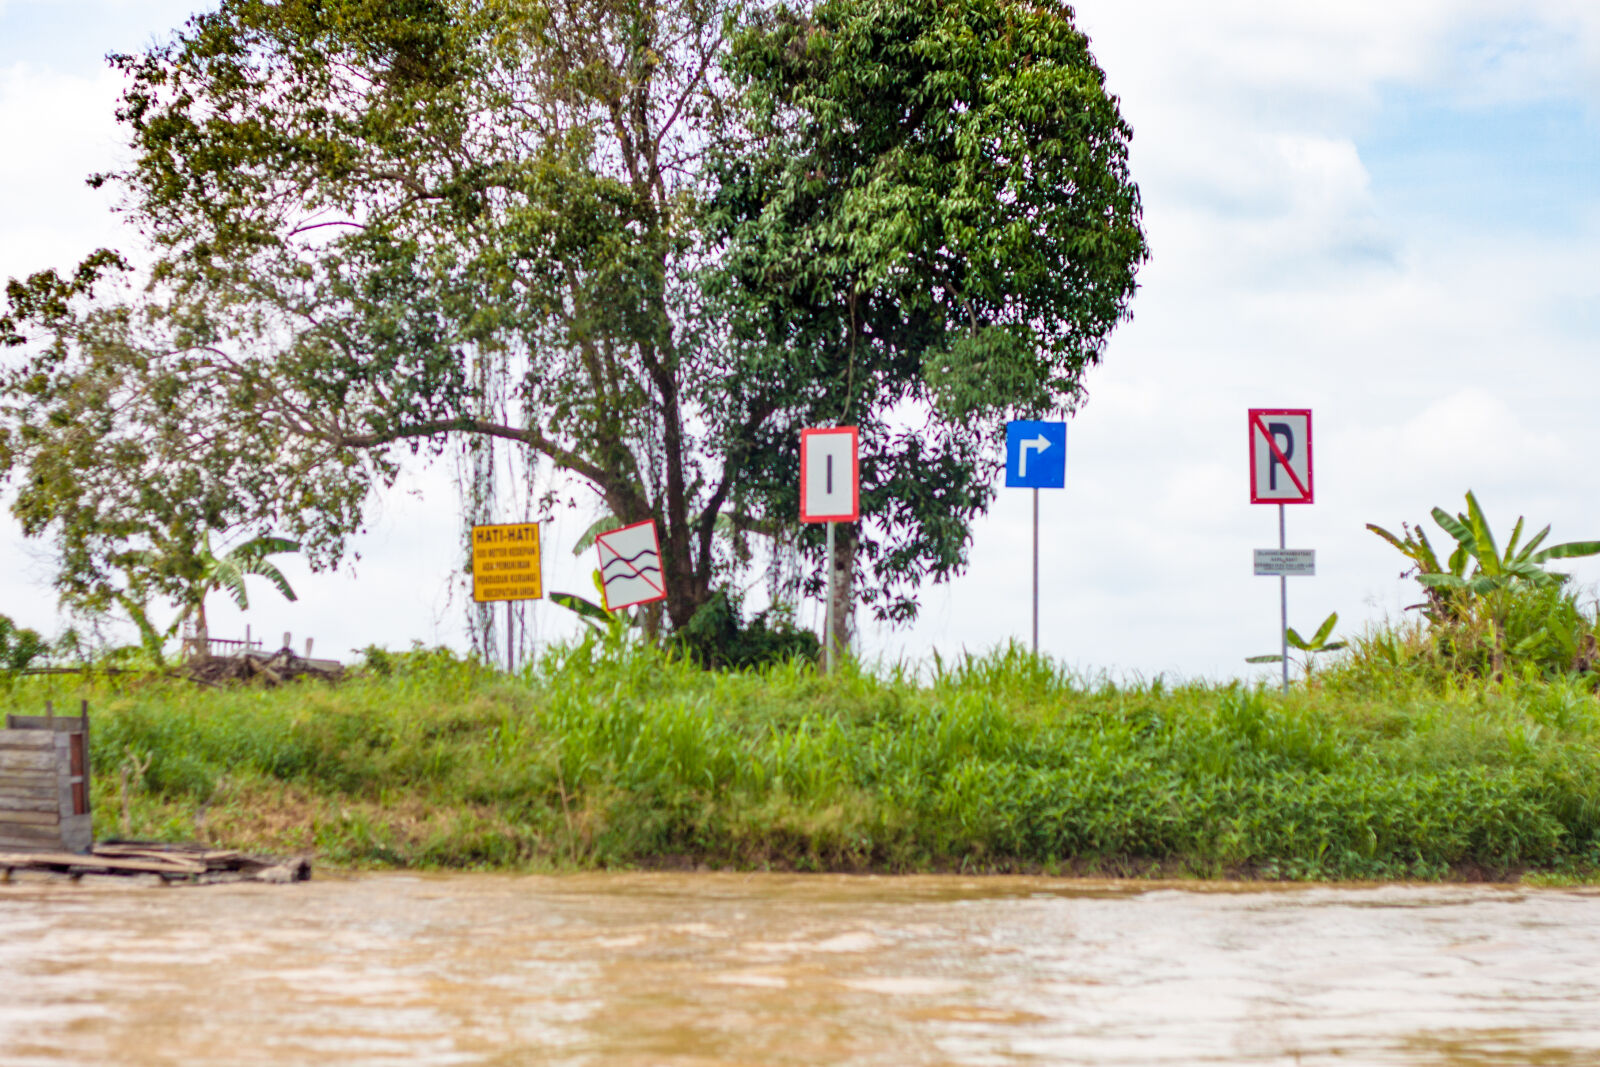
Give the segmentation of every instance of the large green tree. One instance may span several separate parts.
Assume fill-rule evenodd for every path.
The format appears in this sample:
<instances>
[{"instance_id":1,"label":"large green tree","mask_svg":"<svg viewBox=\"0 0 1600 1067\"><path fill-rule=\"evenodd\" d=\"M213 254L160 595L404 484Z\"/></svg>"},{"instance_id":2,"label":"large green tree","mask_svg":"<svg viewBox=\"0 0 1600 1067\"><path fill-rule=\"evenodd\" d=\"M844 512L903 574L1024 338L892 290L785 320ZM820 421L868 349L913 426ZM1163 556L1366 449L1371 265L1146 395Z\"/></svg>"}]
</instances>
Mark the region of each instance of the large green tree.
<instances>
[{"instance_id":1,"label":"large green tree","mask_svg":"<svg viewBox=\"0 0 1600 1067\"><path fill-rule=\"evenodd\" d=\"M1080 402L1085 368L1098 361L1112 329L1126 314L1145 249L1138 194L1127 167L1129 129L1066 5L987 0L827 0L808 7L782 6L763 12L736 38L728 64L754 137L716 156L710 227L726 244L713 289L725 299L746 364L789 384L781 417L765 421L746 488L754 509L772 518L797 512L799 426L859 423L862 433L862 508L869 521L844 533L842 600L859 569L880 617L910 618L923 581L945 579L964 566L971 522L991 501L995 459L1007 419L1066 412ZM746 388L748 374L727 384Z\"/></svg>"},{"instance_id":2,"label":"large green tree","mask_svg":"<svg viewBox=\"0 0 1600 1067\"><path fill-rule=\"evenodd\" d=\"M958 569L970 519L986 506L997 419L1069 404L1129 299L1143 246L1125 155L1128 134L1066 6L987 0L822 3L812 9L748 8L737 0L226 0L157 48L114 60L130 79L120 111L135 155L127 171L96 178L123 189L125 212L150 239L152 263L134 285L119 257L103 253L66 278L49 271L10 285L4 339L24 353L7 374L0 451L26 531L57 538L65 593L108 589L121 551L176 529L286 529L321 564L339 558L374 491L391 481L405 455L479 437L533 451L593 489L610 515L661 522L670 621L685 626L733 558L717 541L718 524L772 532L793 522L795 432L806 423L856 421L867 430L867 557L889 615L906 615L918 580Z\"/></svg>"}]
</instances>

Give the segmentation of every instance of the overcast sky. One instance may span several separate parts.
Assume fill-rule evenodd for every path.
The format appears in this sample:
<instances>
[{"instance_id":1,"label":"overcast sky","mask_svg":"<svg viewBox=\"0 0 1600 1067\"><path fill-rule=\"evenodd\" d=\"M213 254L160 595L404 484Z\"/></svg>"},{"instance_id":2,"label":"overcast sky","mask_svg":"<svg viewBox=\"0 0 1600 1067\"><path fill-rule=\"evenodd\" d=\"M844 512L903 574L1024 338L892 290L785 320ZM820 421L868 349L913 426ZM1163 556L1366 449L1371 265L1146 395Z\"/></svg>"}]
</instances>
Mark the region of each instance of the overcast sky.
<instances>
[{"instance_id":1,"label":"overcast sky","mask_svg":"<svg viewBox=\"0 0 1600 1067\"><path fill-rule=\"evenodd\" d=\"M1067 488L1042 493L1042 649L1085 672L1215 678L1252 675L1242 658L1277 648L1277 580L1252 576L1251 549L1276 545L1276 508L1249 504L1245 411L1252 406L1310 407L1315 412L1316 504L1288 509L1288 544L1318 550L1318 576L1290 580L1290 624L1305 629L1338 610L1343 634L1398 613L1416 597L1400 556L1363 528L1370 521L1397 528L1475 490L1502 537L1520 513L1561 540L1600 538L1600 5L1590 0L1346 0L1338 5L1252 0L1086 0L1075 9L1135 133L1132 160L1152 251L1133 310L1089 380L1090 400L1070 428ZM187 0L0 0L0 278L68 265L96 246L128 247L105 194L86 189L84 175L116 165L123 149L112 115L119 86L102 57L159 39L196 6ZM330 576L287 566L302 599L290 605L260 587L246 619L216 604L214 633L315 636L319 653L419 641L466 646L464 621L451 576L461 554L447 471L421 472L377 507L357 562ZM924 591L922 619L911 629L864 628L863 652L883 659L982 649L1028 633L1031 494L1005 490L977 532L966 577ZM4 519L0 611L50 634L58 630L48 557ZM547 587L587 591L591 560L573 561L568 548L588 518L566 513L546 529ZM535 613L542 640L566 631L560 610L541 604ZM1591 598L1600 573L1593 560L1572 567Z\"/></svg>"}]
</instances>

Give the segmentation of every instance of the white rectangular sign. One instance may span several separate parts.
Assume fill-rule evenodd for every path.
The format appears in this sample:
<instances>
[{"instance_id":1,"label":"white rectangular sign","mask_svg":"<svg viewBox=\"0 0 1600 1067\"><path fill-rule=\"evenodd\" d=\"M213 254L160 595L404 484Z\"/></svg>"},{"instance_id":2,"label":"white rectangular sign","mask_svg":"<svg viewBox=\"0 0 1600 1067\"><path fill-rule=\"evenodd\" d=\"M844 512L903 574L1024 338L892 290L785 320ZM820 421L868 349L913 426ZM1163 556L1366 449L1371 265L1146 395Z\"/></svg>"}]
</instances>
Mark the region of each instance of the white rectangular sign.
<instances>
[{"instance_id":1,"label":"white rectangular sign","mask_svg":"<svg viewBox=\"0 0 1600 1067\"><path fill-rule=\"evenodd\" d=\"M1251 503L1308 504L1313 502L1311 416L1310 409L1249 409L1250 473Z\"/></svg>"},{"instance_id":2,"label":"white rectangular sign","mask_svg":"<svg viewBox=\"0 0 1600 1067\"><path fill-rule=\"evenodd\" d=\"M1315 549L1254 549L1254 574L1258 576L1315 576Z\"/></svg>"},{"instance_id":3,"label":"white rectangular sign","mask_svg":"<svg viewBox=\"0 0 1600 1067\"><path fill-rule=\"evenodd\" d=\"M600 563L603 600L608 611L616 611L626 607L666 599L655 521L647 520L597 535L595 541Z\"/></svg>"},{"instance_id":4,"label":"white rectangular sign","mask_svg":"<svg viewBox=\"0 0 1600 1067\"><path fill-rule=\"evenodd\" d=\"M801 475L800 498L801 522L853 522L859 520L858 429L851 426L843 427L804 429L801 434Z\"/></svg>"}]
</instances>

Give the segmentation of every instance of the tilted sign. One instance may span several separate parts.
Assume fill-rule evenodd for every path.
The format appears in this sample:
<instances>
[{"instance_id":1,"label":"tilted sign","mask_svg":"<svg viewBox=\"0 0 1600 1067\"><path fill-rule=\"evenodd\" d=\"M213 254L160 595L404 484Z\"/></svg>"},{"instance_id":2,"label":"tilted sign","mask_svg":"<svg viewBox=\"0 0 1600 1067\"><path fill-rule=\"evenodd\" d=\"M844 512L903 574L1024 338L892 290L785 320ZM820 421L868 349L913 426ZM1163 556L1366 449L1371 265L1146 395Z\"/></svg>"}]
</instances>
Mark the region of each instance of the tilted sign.
<instances>
[{"instance_id":1,"label":"tilted sign","mask_svg":"<svg viewBox=\"0 0 1600 1067\"><path fill-rule=\"evenodd\" d=\"M599 557L603 598L607 609L611 611L660 600L666 597L659 545L654 520L647 520L597 535L596 546Z\"/></svg>"},{"instance_id":2,"label":"tilted sign","mask_svg":"<svg viewBox=\"0 0 1600 1067\"><path fill-rule=\"evenodd\" d=\"M476 602L512 601L542 598L542 574L538 523L478 525L473 527L472 542L473 597Z\"/></svg>"},{"instance_id":3,"label":"tilted sign","mask_svg":"<svg viewBox=\"0 0 1600 1067\"><path fill-rule=\"evenodd\" d=\"M1309 504L1313 501L1311 411L1307 409L1249 409L1251 503L1286 504Z\"/></svg>"},{"instance_id":4,"label":"tilted sign","mask_svg":"<svg viewBox=\"0 0 1600 1067\"><path fill-rule=\"evenodd\" d=\"M1315 549L1254 549L1254 575L1259 576L1315 576Z\"/></svg>"},{"instance_id":5,"label":"tilted sign","mask_svg":"<svg viewBox=\"0 0 1600 1067\"><path fill-rule=\"evenodd\" d=\"M801 432L801 485L800 490L801 522L853 522L859 520L858 429L851 426L806 429Z\"/></svg>"},{"instance_id":6,"label":"tilted sign","mask_svg":"<svg viewBox=\"0 0 1600 1067\"><path fill-rule=\"evenodd\" d=\"M1066 422L1023 421L1019 420L1007 423L1006 445L1007 457L1005 483L1007 487L1036 488L1064 488L1066 460Z\"/></svg>"}]
</instances>

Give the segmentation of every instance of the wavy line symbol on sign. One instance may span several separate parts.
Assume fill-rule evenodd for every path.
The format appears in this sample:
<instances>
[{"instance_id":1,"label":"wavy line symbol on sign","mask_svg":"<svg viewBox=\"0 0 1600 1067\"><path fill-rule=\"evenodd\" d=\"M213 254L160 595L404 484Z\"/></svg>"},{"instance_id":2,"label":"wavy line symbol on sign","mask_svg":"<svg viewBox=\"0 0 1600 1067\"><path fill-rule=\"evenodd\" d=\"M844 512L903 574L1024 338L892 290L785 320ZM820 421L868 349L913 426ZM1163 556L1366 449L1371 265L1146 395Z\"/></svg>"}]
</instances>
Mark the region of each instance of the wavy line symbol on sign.
<instances>
[{"instance_id":1,"label":"wavy line symbol on sign","mask_svg":"<svg viewBox=\"0 0 1600 1067\"><path fill-rule=\"evenodd\" d=\"M600 562L602 596L608 610L616 611L622 608L663 599L666 595L661 567L660 551L654 521L646 521L597 535L596 546Z\"/></svg>"},{"instance_id":2,"label":"wavy line symbol on sign","mask_svg":"<svg viewBox=\"0 0 1600 1067\"><path fill-rule=\"evenodd\" d=\"M653 550L645 549L630 557L614 556L603 564L602 571L607 572L616 567L618 574L607 574L605 579L608 583L617 577L641 576L650 572L661 573L660 567L654 564L659 558ZM646 560L641 566L636 563L642 558Z\"/></svg>"}]
</instances>

